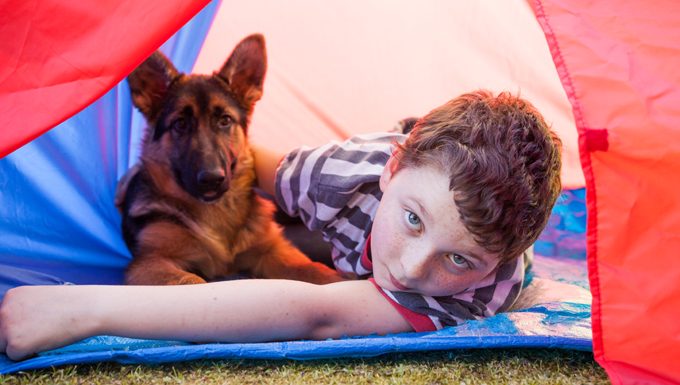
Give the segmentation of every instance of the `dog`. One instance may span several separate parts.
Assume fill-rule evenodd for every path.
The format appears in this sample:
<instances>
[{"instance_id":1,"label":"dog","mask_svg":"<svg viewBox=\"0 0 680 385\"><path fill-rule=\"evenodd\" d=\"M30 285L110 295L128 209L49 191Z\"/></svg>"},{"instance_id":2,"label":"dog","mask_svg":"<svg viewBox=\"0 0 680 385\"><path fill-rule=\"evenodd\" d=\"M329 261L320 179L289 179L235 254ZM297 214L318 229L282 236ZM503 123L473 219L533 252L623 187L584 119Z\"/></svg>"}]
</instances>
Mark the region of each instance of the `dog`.
<instances>
[{"instance_id":1,"label":"dog","mask_svg":"<svg viewBox=\"0 0 680 385\"><path fill-rule=\"evenodd\" d=\"M125 283L135 285L197 284L244 272L253 277L291 279L323 284L341 280L338 273L325 265L312 261L283 237L281 228L273 221L274 205L254 192L256 178L253 154L248 144L248 126L255 103L261 98L267 63L264 37L256 34L247 37L238 44L220 70L211 75L190 75L179 73L170 61L158 51L154 53L128 76L133 104L144 116L148 124L142 143L140 162L121 179L117 188L116 205L121 213L124 240L134 257L125 273Z\"/></svg>"}]
</instances>

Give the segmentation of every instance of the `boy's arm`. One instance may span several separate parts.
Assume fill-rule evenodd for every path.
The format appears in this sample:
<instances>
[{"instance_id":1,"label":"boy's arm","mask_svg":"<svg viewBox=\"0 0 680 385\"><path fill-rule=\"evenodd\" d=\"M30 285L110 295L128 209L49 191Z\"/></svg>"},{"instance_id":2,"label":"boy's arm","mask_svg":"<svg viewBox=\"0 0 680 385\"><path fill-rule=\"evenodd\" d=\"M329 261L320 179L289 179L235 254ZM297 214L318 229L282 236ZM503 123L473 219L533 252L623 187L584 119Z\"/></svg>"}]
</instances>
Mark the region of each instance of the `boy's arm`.
<instances>
[{"instance_id":1,"label":"boy's arm","mask_svg":"<svg viewBox=\"0 0 680 385\"><path fill-rule=\"evenodd\" d=\"M78 341L89 336L103 334L156 339L176 339L199 342L251 342L280 340L337 338L346 335L380 334L411 331L411 327L369 281L346 281L322 286L296 281L274 280L239 280L206 284L182 286L60 286L22 287L8 291L0 310L0 351L4 350L11 359L22 359L36 352L54 348Z\"/></svg>"},{"instance_id":2,"label":"boy's arm","mask_svg":"<svg viewBox=\"0 0 680 385\"><path fill-rule=\"evenodd\" d=\"M255 169L257 177L258 186L267 193L273 196L275 195L275 182L276 170L279 163L288 152L276 150L255 144L251 144L251 148L253 152L255 160Z\"/></svg>"}]
</instances>

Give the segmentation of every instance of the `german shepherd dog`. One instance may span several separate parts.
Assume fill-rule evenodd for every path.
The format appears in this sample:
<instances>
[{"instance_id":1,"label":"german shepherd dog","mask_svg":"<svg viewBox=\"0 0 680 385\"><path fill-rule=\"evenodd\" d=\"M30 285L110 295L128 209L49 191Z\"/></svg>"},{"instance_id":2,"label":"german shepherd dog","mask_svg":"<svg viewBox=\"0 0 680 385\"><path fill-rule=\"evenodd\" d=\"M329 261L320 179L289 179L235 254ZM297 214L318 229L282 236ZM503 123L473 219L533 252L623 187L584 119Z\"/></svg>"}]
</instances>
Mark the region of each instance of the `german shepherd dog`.
<instances>
[{"instance_id":1,"label":"german shepherd dog","mask_svg":"<svg viewBox=\"0 0 680 385\"><path fill-rule=\"evenodd\" d=\"M283 237L281 229L273 220L274 205L253 191L256 179L253 154L248 145L247 131L254 104L260 99L267 65L264 38L257 34L248 37L239 43L220 70L211 76L180 74L168 59L159 52L153 54L128 76L133 104L144 114L148 124L142 144L141 161L120 181L115 202L121 212L124 238L134 257L124 277L127 284L150 285L195 284L246 271L253 277L293 279L322 284L341 280L340 276L327 266L310 260Z\"/></svg>"}]
</instances>

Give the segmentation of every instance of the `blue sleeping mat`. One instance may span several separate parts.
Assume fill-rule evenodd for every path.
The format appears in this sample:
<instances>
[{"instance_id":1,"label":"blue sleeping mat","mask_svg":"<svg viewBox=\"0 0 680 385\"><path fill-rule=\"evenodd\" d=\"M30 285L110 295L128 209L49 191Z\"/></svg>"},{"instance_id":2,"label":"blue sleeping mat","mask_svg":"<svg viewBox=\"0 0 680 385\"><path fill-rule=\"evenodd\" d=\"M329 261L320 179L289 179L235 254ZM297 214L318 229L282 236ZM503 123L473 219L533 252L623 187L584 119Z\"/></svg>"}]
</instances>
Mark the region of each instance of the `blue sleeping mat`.
<instances>
[{"instance_id":1,"label":"blue sleeping mat","mask_svg":"<svg viewBox=\"0 0 680 385\"><path fill-rule=\"evenodd\" d=\"M22 148L0 160L0 299L9 288L29 284L121 284L124 269L131 257L122 239L120 228L120 217L113 204L116 182L137 159L144 119L131 107L128 85L124 81L80 113ZM585 190L579 189L563 193L541 238L535 245L536 257L529 274L531 280L528 288L537 287L553 294L538 298L530 307L435 332L345 338L337 340L239 344L191 344L186 342L141 340L107 336L99 336L16 363L0 353L0 374L67 364L113 361L124 363L158 363L198 359L235 358L271 359L275 358L308 359L339 357L368 357L386 353L465 348L518 347L552 347L569 349L590 350L592 346L590 310L585 254ZM161 48L182 71L190 71L218 4L214 1ZM574 289L586 295L572 295ZM563 298L559 292L566 288Z\"/></svg>"},{"instance_id":2,"label":"blue sleeping mat","mask_svg":"<svg viewBox=\"0 0 680 385\"><path fill-rule=\"evenodd\" d=\"M0 354L0 374L67 364L77 364L107 361L150 364L201 359L241 359L245 358L268 359L293 359L300 360L339 357L370 357L387 353L469 348L534 347L592 350L590 303L551 300L525 309L501 314L485 320L471 321L435 332L421 333L405 333L383 336L352 337L337 340L234 344L193 344L177 341L155 341L106 336L99 336L19 362L14 362ZM529 287L539 280L583 288L588 288L585 260L585 189L564 192L554 210L548 227L536 244L536 257L529 274L530 280ZM35 273L33 277L24 277L42 284L58 283L58 279ZM0 278L3 282L11 281L13 285L20 280L11 278L17 269L12 270L7 277L3 268Z\"/></svg>"}]
</instances>

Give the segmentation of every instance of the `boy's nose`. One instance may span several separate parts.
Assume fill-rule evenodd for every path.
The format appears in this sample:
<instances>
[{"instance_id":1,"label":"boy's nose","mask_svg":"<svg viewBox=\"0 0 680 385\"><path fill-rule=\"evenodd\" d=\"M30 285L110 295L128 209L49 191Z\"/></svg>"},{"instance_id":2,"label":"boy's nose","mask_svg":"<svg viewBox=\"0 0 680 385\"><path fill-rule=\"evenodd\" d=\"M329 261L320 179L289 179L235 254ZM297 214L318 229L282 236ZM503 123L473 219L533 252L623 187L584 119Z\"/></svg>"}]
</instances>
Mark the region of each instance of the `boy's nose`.
<instances>
[{"instance_id":1,"label":"boy's nose","mask_svg":"<svg viewBox=\"0 0 680 385\"><path fill-rule=\"evenodd\" d=\"M412 253L402 258L402 265L404 273L406 277L404 277L410 281L414 281L421 280L425 278L428 272L428 256L424 253Z\"/></svg>"}]
</instances>

